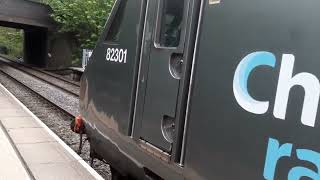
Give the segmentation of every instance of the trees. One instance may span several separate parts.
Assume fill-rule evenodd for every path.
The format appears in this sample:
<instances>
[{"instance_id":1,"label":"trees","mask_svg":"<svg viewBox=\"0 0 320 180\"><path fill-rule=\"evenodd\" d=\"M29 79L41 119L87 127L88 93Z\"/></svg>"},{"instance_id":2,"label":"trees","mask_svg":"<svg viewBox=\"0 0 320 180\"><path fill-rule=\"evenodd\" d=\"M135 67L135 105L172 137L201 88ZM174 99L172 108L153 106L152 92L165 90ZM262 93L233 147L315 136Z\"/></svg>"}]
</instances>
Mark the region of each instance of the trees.
<instances>
[{"instance_id":1,"label":"trees","mask_svg":"<svg viewBox=\"0 0 320 180\"><path fill-rule=\"evenodd\" d=\"M7 50L1 50L3 51L7 51L8 55L12 57L22 57L23 55L23 34L22 30L14 29L10 28L0 27L0 45L2 48Z\"/></svg>"},{"instance_id":2,"label":"trees","mask_svg":"<svg viewBox=\"0 0 320 180\"><path fill-rule=\"evenodd\" d=\"M51 6L54 12L53 11L52 17L59 23L60 27L60 32L71 32L76 36L80 43L82 48L93 48L100 34L108 16L113 6L114 0L45 0L47 4Z\"/></svg>"},{"instance_id":3,"label":"trees","mask_svg":"<svg viewBox=\"0 0 320 180\"><path fill-rule=\"evenodd\" d=\"M79 48L77 49L76 53L79 53L79 57L80 55L81 49L93 49L99 36L103 29L104 25L113 6L114 0L42 0L42 2L48 4L53 10L53 14L51 15L58 24L59 26L59 32L64 33L69 33L73 36L77 43Z\"/></svg>"}]
</instances>

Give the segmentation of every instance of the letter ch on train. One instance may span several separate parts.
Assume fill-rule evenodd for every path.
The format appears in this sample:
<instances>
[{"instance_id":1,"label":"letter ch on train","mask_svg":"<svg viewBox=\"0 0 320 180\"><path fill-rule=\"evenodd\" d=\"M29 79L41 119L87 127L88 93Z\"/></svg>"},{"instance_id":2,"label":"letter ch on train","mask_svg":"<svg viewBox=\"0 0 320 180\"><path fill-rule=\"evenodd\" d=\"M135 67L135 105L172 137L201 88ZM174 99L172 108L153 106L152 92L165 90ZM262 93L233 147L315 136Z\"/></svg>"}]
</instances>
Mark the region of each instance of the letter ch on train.
<instances>
[{"instance_id":1,"label":"letter ch on train","mask_svg":"<svg viewBox=\"0 0 320 180\"><path fill-rule=\"evenodd\" d=\"M318 108L319 97L320 93L320 84L318 78L314 75L306 72L302 72L295 75L293 75L293 71L295 59L295 56L291 54L283 54L282 58L280 71L279 78L275 100L275 104L273 112L273 115L277 118L284 120L286 116L286 113L289 96L290 91L292 87L298 85L304 88L305 93L304 102L302 108L301 123L308 126L313 127L315 126L316 116ZM259 66L267 66L274 68L276 63L276 59L275 55L269 52L265 52L255 52L248 55L242 59L237 68L235 72L233 83L233 89L234 95L239 105L244 109L249 112L256 114L263 114L267 112L269 108L269 101L260 101L256 100L249 95L248 90L248 80L249 76L253 69Z\"/></svg>"}]
</instances>

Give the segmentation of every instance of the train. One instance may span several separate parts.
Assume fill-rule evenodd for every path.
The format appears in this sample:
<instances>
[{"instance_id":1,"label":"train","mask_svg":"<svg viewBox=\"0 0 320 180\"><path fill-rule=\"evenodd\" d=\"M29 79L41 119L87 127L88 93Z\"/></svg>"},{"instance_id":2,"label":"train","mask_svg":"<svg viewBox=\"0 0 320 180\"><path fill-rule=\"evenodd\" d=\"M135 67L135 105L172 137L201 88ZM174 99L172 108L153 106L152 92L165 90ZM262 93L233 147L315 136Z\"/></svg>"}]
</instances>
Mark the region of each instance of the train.
<instances>
[{"instance_id":1,"label":"train","mask_svg":"<svg viewBox=\"0 0 320 180\"><path fill-rule=\"evenodd\" d=\"M320 144L318 140L320 124L319 119L320 75L320 22L320 1L311 0L149 0L117 0L89 61L81 80L80 105L81 118L76 123L77 127L81 126L90 143L92 157L102 159L110 165L113 179L218 180L232 180L236 179L253 180L260 179L273 180L320 179Z\"/></svg>"}]
</instances>

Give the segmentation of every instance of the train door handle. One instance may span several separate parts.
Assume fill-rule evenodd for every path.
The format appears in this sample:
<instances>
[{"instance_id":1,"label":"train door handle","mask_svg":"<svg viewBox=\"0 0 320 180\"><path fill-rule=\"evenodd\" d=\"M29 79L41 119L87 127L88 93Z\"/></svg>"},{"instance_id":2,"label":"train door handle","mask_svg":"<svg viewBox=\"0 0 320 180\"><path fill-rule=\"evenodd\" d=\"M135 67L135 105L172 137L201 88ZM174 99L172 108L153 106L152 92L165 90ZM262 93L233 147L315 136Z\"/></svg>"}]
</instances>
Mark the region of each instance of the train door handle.
<instances>
[{"instance_id":1,"label":"train door handle","mask_svg":"<svg viewBox=\"0 0 320 180\"><path fill-rule=\"evenodd\" d=\"M162 120L161 127L162 134L164 138L165 138L167 142L172 143L173 143L174 134L175 130L175 118L165 115L164 115Z\"/></svg>"},{"instance_id":2,"label":"train door handle","mask_svg":"<svg viewBox=\"0 0 320 180\"><path fill-rule=\"evenodd\" d=\"M181 79L182 72L183 66L184 61L183 58L182 54L175 54L171 55L169 62L169 70L172 77L179 80Z\"/></svg>"}]
</instances>

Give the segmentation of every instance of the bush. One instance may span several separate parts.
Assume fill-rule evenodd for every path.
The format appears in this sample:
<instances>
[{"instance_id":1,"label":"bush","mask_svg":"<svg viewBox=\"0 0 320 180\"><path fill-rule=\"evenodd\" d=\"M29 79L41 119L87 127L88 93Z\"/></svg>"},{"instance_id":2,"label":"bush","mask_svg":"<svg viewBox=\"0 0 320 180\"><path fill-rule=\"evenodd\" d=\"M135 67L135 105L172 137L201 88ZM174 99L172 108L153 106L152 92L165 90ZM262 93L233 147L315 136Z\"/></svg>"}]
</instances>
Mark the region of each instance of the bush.
<instances>
[{"instance_id":1,"label":"bush","mask_svg":"<svg viewBox=\"0 0 320 180\"><path fill-rule=\"evenodd\" d=\"M113 6L114 0L43 0L49 5L50 5L54 12L53 12L52 16L55 20L60 25L59 32L66 32L74 34L74 35L79 42L81 48L86 48L90 49L94 48L96 42L103 28L109 14Z\"/></svg>"},{"instance_id":2,"label":"bush","mask_svg":"<svg viewBox=\"0 0 320 180\"><path fill-rule=\"evenodd\" d=\"M0 42L1 52L2 54L6 54L12 57L22 57L23 55L23 32L22 30L14 29L10 28L0 27Z\"/></svg>"},{"instance_id":3,"label":"bush","mask_svg":"<svg viewBox=\"0 0 320 180\"><path fill-rule=\"evenodd\" d=\"M103 29L105 23L108 17L114 3L114 0L42 0L42 2L48 4L53 10L53 14L51 15L58 24L59 26L59 32L63 33L67 33L71 34L74 38L78 45L78 49L75 50L75 57L80 57L82 49L93 49Z\"/></svg>"}]
</instances>

